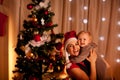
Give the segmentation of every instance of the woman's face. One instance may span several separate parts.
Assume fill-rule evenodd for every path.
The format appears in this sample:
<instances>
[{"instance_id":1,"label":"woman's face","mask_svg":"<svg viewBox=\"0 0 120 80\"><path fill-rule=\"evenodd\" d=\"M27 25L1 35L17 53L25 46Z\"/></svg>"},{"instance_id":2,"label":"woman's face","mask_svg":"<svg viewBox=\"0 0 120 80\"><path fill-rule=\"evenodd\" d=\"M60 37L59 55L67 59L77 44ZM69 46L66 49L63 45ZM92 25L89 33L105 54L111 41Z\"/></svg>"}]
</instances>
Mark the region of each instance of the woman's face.
<instances>
[{"instance_id":1,"label":"woman's face","mask_svg":"<svg viewBox=\"0 0 120 80\"><path fill-rule=\"evenodd\" d=\"M68 43L70 44L68 44L66 49L67 51L70 55L71 56L78 56L79 54L80 48L77 40L72 40L72 41Z\"/></svg>"}]
</instances>

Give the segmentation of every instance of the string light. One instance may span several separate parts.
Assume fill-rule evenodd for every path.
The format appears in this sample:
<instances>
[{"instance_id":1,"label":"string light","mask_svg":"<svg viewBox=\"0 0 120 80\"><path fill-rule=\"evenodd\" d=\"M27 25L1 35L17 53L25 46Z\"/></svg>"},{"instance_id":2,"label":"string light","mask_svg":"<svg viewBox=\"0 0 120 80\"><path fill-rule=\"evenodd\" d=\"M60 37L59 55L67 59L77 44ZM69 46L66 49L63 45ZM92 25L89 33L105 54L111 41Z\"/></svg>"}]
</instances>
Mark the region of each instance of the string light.
<instances>
[{"instance_id":1,"label":"string light","mask_svg":"<svg viewBox=\"0 0 120 80\"><path fill-rule=\"evenodd\" d=\"M119 63L120 63L120 59L116 59L116 62Z\"/></svg>"},{"instance_id":2,"label":"string light","mask_svg":"<svg viewBox=\"0 0 120 80\"><path fill-rule=\"evenodd\" d=\"M119 47L118 45L117 50L120 51L120 46Z\"/></svg>"},{"instance_id":3,"label":"string light","mask_svg":"<svg viewBox=\"0 0 120 80\"><path fill-rule=\"evenodd\" d=\"M102 0L104 2L107 0Z\"/></svg>"},{"instance_id":4,"label":"string light","mask_svg":"<svg viewBox=\"0 0 120 80\"><path fill-rule=\"evenodd\" d=\"M86 10L89 8L86 6L84 6L83 9Z\"/></svg>"},{"instance_id":5,"label":"string light","mask_svg":"<svg viewBox=\"0 0 120 80\"><path fill-rule=\"evenodd\" d=\"M71 2L73 0L68 0Z\"/></svg>"},{"instance_id":6,"label":"string light","mask_svg":"<svg viewBox=\"0 0 120 80\"><path fill-rule=\"evenodd\" d=\"M99 55L103 58L104 58L104 55L103 54Z\"/></svg>"},{"instance_id":7,"label":"string light","mask_svg":"<svg viewBox=\"0 0 120 80\"><path fill-rule=\"evenodd\" d=\"M120 12L120 8L118 8L119 13Z\"/></svg>"},{"instance_id":8,"label":"string light","mask_svg":"<svg viewBox=\"0 0 120 80\"><path fill-rule=\"evenodd\" d=\"M88 23L88 20L87 19L83 19L83 23L86 24Z\"/></svg>"},{"instance_id":9,"label":"string light","mask_svg":"<svg viewBox=\"0 0 120 80\"><path fill-rule=\"evenodd\" d=\"M70 22L72 19L72 17L67 18L69 19Z\"/></svg>"},{"instance_id":10,"label":"string light","mask_svg":"<svg viewBox=\"0 0 120 80\"><path fill-rule=\"evenodd\" d=\"M104 37L102 35L99 39L102 41L104 41Z\"/></svg>"},{"instance_id":11,"label":"string light","mask_svg":"<svg viewBox=\"0 0 120 80\"><path fill-rule=\"evenodd\" d=\"M105 21L107 19L103 17L102 20L103 21Z\"/></svg>"},{"instance_id":12,"label":"string light","mask_svg":"<svg viewBox=\"0 0 120 80\"><path fill-rule=\"evenodd\" d=\"M120 25L120 21L118 21L117 24Z\"/></svg>"},{"instance_id":13,"label":"string light","mask_svg":"<svg viewBox=\"0 0 120 80\"><path fill-rule=\"evenodd\" d=\"M120 38L120 34L118 34L119 39Z\"/></svg>"}]
</instances>

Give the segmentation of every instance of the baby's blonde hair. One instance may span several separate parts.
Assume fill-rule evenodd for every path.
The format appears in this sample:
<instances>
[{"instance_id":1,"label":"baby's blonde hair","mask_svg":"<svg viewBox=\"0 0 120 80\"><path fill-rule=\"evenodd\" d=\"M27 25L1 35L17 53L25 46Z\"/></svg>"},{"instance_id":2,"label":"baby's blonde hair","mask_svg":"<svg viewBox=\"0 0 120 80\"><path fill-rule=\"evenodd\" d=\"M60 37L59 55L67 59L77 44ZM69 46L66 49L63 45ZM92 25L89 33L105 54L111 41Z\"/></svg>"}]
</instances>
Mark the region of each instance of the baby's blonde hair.
<instances>
[{"instance_id":1,"label":"baby's blonde hair","mask_svg":"<svg viewBox=\"0 0 120 80\"><path fill-rule=\"evenodd\" d=\"M91 42L92 40L92 36L90 32L88 31L80 31L77 35L77 39L79 35L83 34L87 34L90 38Z\"/></svg>"}]
</instances>

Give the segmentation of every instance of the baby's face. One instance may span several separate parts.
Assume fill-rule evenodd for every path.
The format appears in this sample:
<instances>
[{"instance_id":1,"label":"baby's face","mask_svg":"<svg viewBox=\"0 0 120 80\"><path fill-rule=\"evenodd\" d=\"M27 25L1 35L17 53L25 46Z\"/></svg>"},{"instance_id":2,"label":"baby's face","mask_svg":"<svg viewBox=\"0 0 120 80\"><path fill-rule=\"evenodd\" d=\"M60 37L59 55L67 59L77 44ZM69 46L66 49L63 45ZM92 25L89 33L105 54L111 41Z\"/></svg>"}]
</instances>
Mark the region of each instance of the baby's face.
<instances>
[{"instance_id":1,"label":"baby's face","mask_svg":"<svg viewBox=\"0 0 120 80\"><path fill-rule=\"evenodd\" d=\"M86 33L81 33L83 34L79 34L78 37L78 42L81 47L83 47L87 45L91 42L91 37Z\"/></svg>"}]
</instances>

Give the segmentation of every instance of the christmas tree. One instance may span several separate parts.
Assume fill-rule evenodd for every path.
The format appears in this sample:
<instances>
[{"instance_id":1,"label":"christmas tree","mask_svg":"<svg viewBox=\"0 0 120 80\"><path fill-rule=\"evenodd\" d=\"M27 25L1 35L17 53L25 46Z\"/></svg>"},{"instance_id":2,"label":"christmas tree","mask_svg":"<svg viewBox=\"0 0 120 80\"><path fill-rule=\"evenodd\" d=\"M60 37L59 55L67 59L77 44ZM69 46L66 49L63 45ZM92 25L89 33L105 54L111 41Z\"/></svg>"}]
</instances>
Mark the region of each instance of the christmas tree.
<instances>
[{"instance_id":1,"label":"christmas tree","mask_svg":"<svg viewBox=\"0 0 120 80\"><path fill-rule=\"evenodd\" d=\"M52 19L52 17L56 14L50 10L51 8L50 1L48 0L32 0L31 3L27 4L26 7L29 10L31 10L30 14L28 16L28 20L24 20L23 23L23 25L24 29L19 32L18 37L17 44L15 50L18 56L16 61L15 68L16 68L13 72L14 74L18 74L13 77L14 80L44 80L44 76L46 80L57 80L58 73L64 70L64 65L65 61L62 50L63 48L62 43L63 39L63 35L64 34L60 33L55 34L53 29L58 26L57 24L53 24Z\"/></svg>"}]
</instances>

